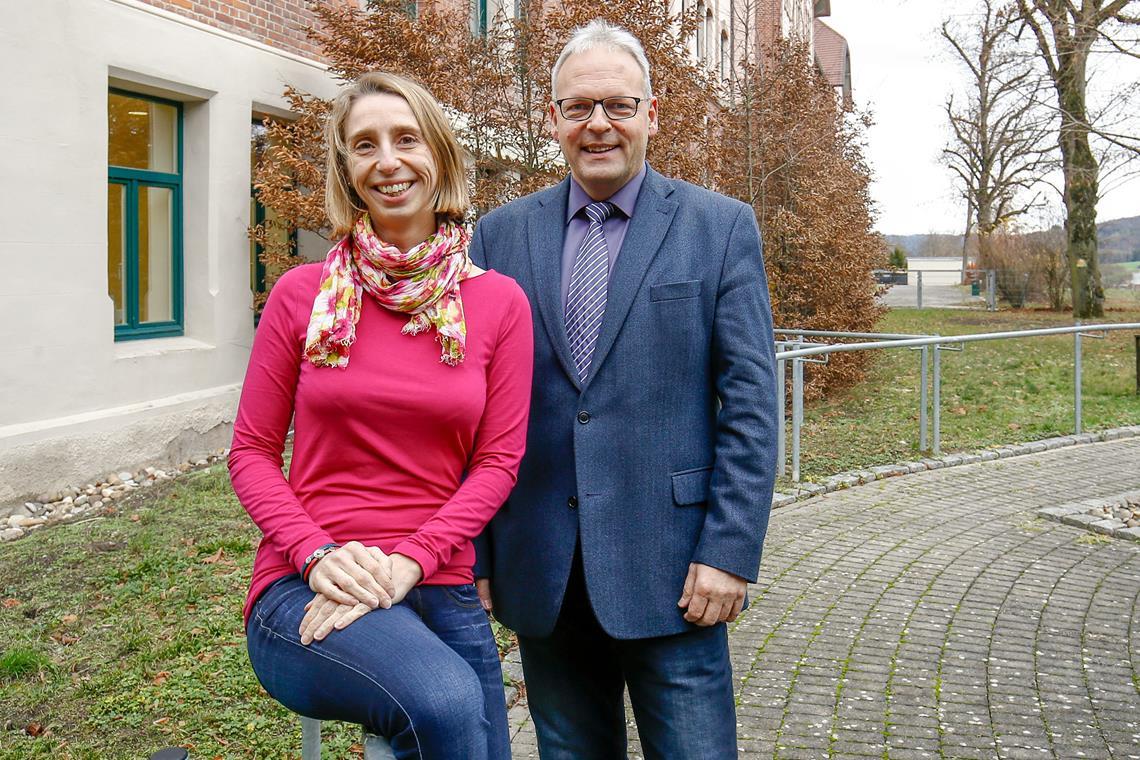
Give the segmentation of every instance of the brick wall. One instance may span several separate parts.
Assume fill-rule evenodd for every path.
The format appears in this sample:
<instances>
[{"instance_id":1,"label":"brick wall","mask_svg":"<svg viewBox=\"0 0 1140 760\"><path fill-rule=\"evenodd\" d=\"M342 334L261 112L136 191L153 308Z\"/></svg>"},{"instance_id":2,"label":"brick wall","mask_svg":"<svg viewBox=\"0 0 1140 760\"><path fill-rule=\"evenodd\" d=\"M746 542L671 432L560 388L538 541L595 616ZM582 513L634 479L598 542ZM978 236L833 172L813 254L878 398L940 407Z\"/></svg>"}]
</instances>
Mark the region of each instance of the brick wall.
<instances>
[{"instance_id":1,"label":"brick wall","mask_svg":"<svg viewBox=\"0 0 1140 760\"><path fill-rule=\"evenodd\" d=\"M141 0L150 5L164 9L226 31L284 50L317 60L321 59L318 48L309 41L304 30L316 21L309 9L310 0Z\"/></svg>"}]
</instances>

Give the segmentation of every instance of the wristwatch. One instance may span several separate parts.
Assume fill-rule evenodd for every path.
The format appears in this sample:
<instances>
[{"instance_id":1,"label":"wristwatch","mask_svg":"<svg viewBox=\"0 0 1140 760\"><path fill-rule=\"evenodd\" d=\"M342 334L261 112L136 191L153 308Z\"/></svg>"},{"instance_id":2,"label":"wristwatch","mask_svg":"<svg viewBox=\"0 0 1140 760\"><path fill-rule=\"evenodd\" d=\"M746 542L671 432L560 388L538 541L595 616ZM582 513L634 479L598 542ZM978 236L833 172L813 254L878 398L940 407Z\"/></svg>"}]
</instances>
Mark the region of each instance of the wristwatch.
<instances>
[{"instance_id":1,"label":"wristwatch","mask_svg":"<svg viewBox=\"0 0 1140 760\"><path fill-rule=\"evenodd\" d=\"M317 562L337 549L342 545L334 543L330 543L319 547L310 554L304 561L301 572L301 579L307 583L308 575Z\"/></svg>"}]
</instances>

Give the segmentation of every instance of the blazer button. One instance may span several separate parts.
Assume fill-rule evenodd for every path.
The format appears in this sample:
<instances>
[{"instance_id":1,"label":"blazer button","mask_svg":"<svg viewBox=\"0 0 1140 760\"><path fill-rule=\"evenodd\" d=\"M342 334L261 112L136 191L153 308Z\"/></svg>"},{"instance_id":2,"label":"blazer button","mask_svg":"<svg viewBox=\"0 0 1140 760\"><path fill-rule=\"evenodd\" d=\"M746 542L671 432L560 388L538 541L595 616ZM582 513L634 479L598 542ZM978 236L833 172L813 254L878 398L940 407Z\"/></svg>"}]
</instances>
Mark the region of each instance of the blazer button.
<instances>
[{"instance_id":1,"label":"blazer button","mask_svg":"<svg viewBox=\"0 0 1140 760\"><path fill-rule=\"evenodd\" d=\"M568 498L567 506L571 509L576 509L578 506L578 500L575 495Z\"/></svg>"},{"instance_id":2,"label":"blazer button","mask_svg":"<svg viewBox=\"0 0 1140 760\"><path fill-rule=\"evenodd\" d=\"M588 423L591 418L590 414L586 411L580 411L577 416L578 422L584 425Z\"/></svg>"}]
</instances>

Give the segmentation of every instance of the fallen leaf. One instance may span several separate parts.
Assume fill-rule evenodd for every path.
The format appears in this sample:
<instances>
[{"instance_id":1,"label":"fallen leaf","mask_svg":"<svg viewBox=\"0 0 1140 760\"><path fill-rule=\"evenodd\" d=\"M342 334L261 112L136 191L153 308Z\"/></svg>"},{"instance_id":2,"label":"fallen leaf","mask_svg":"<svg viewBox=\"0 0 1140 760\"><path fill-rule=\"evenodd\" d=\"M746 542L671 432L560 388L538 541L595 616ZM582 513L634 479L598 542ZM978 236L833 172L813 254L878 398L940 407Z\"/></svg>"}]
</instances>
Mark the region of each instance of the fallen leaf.
<instances>
[{"instance_id":1,"label":"fallen leaf","mask_svg":"<svg viewBox=\"0 0 1140 760\"><path fill-rule=\"evenodd\" d=\"M29 736L36 737L42 736L46 732L46 727L42 724L36 722L32 722L25 726L24 730Z\"/></svg>"},{"instance_id":2,"label":"fallen leaf","mask_svg":"<svg viewBox=\"0 0 1140 760\"><path fill-rule=\"evenodd\" d=\"M51 634L51 638L61 644L67 646L76 643L80 640L77 636L59 632Z\"/></svg>"},{"instance_id":3,"label":"fallen leaf","mask_svg":"<svg viewBox=\"0 0 1140 760\"><path fill-rule=\"evenodd\" d=\"M171 719L168 717L162 717L152 722L152 725L156 726L161 725L166 723Z\"/></svg>"},{"instance_id":4,"label":"fallen leaf","mask_svg":"<svg viewBox=\"0 0 1140 760\"><path fill-rule=\"evenodd\" d=\"M963 416L967 415L968 411L966 407L962 406L950 408L951 413L959 416Z\"/></svg>"},{"instance_id":5,"label":"fallen leaf","mask_svg":"<svg viewBox=\"0 0 1140 760\"><path fill-rule=\"evenodd\" d=\"M1021 429L1021 425L1017 423L1010 423L1007 428L1013 431L1016 431Z\"/></svg>"},{"instance_id":6,"label":"fallen leaf","mask_svg":"<svg viewBox=\"0 0 1140 760\"><path fill-rule=\"evenodd\" d=\"M156 675L152 681L152 684L157 686L163 684L167 680L171 673L167 671L161 671Z\"/></svg>"},{"instance_id":7,"label":"fallen leaf","mask_svg":"<svg viewBox=\"0 0 1140 760\"><path fill-rule=\"evenodd\" d=\"M209 650L198 653L195 657L198 661L205 663L210 661L218 657L220 653L214 650Z\"/></svg>"},{"instance_id":8,"label":"fallen leaf","mask_svg":"<svg viewBox=\"0 0 1140 760\"><path fill-rule=\"evenodd\" d=\"M129 516L129 520L133 522L137 522L141 519L139 514L136 513Z\"/></svg>"},{"instance_id":9,"label":"fallen leaf","mask_svg":"<svg viewBox=\"0 0 1140 760\"><path fill-rule=\"evenodd\" d=\"M214 554L209 557L203 559L202 562L206 564L214 564L220 561L224 556L224 548L219 548Z\"/></svg>"},{"instance_id":10,"label":"fallen leaf","mask_svg":"<svg viewBox=\"0 0 1140 760\"><path fill-rule=\"evenodd\" d=\"M23 603L19 600L14 598L5 598L0 604L3 608L8 609L18 606Z\"/></svg>"},{"instance_id":11,"label":"fallen leaf","mask_svg":"<svg viewBox=\"0 0 1140 760\"><path fill-rule=\"evenodd\" d=\"M68 614L61 617L61 622L65 624L71 624L77 622L78 616L74 614Z\"/></svg>"}]
</instances>

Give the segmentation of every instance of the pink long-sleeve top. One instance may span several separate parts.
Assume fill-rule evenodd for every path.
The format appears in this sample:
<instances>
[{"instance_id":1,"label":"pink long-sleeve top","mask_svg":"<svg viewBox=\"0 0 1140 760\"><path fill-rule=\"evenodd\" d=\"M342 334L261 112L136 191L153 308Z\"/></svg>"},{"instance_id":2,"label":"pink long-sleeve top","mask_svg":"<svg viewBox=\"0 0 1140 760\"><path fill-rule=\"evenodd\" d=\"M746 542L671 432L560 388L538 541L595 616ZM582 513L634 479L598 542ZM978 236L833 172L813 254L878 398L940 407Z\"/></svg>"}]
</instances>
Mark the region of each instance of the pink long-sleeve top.
<instances>
[{"instance_id":1,"label":"pink long-sleeve top","mask_svg":"<svg viewBox=\"0 0 1140 760\"><path fill-rule=\"evenodd\" d=\"M273 581L300 570L306 558L321 545L354 541L413 558L423 569L424 584L471 583L474 554L471 542L493 516L513 486L525 443L533 360L531 314L525 295L513 280L492 270L460 283L467 330L465 361L454 367L444 363L434 329L413 337L400 333L409 316L386 309L365 294L347 369L316 367L301 357L310 316L319 287L321 263L291 269L275 284L258 326L235 422L229 465L234 491L263 534L244 611L246 621L258 596ZM295 444L287 478L282 472L284 442L292 419Z\"/></svg>"}]
</instances>

